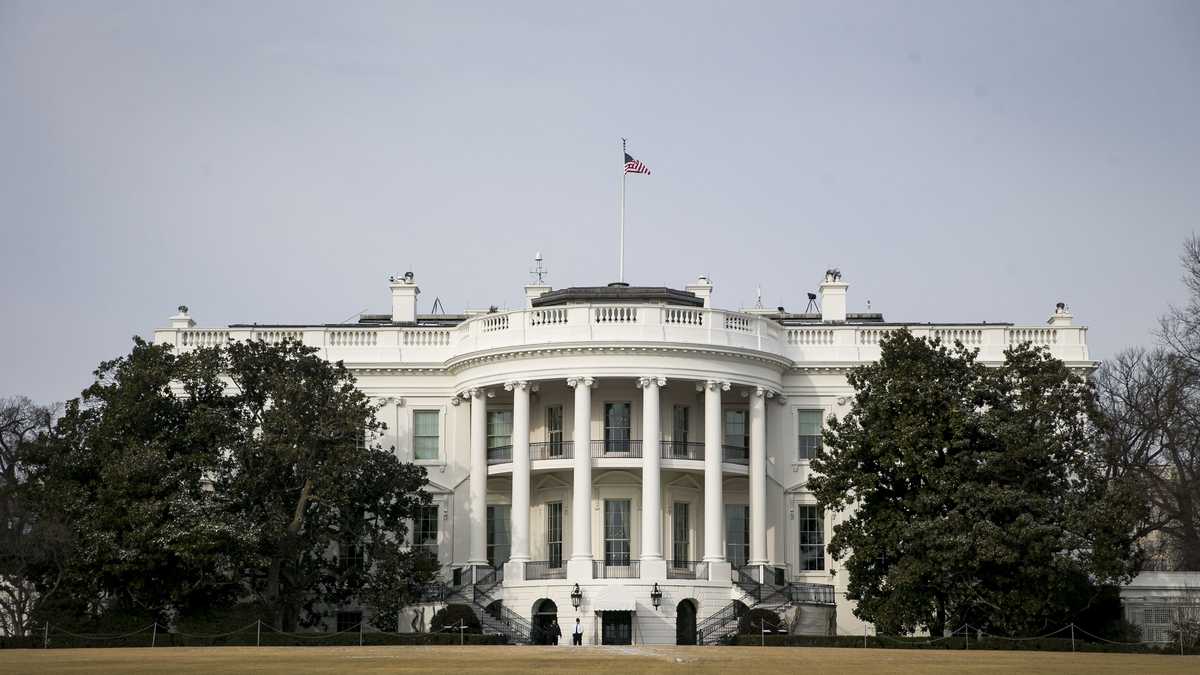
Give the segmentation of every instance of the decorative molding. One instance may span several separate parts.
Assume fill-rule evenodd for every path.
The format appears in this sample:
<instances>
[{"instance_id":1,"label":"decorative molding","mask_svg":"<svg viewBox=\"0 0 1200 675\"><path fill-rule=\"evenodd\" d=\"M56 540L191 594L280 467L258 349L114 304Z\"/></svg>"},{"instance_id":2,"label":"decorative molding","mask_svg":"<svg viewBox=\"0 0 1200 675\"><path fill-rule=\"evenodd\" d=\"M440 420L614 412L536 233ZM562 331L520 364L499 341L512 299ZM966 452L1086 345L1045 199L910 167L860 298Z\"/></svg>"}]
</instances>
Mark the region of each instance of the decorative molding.
<instances>
[{"instance_id":1,"label":"decorative molding","mask_svg":"<svg viewBox=\"0 0 1200 675\"><path fill-rule=\"evenodd\" d=\"M664 387L667 383L667 379L662 376L643 376L638 378L636 387L641 388L645 388L651 384L655 384L659 388Z\"/></svg>"},{"instance_id":2,"label":"decorative molding","mask_svg":"<svg viewBox=\"0 0 1200 675\"><path fill-rule=\"evenodd\" d=\"M566 378L566 382L569 387L574 388L581 384L589 388L593 388L598 386L595 378L588 376L574 376Z\"/></svg>"},{"instance_id":3,"label":"decorative molding","mask_svg":"<svg viewBox=\"0 0 1200 675\"><path fill-rule=\"evenodd\" d=\"M522 390L527 391L529 388L529 382L524 380L518 380L512 381L505 382L503 386L506 391Z\"/></svg>"},{"instance_id":4,"label":"decorative molding","mask_svg":"<svg viewBox=\"0 0 1200 675\"><path fill-rule=\"evenodd\" d=\"M705 356L746 360L769 365L781 372L795 365L791 359L769 352L736 348L717 349L709 346L665 343L661 344L616 345L578 344L548 345L527 345L496 351L476 352L448 359L444 366L447 372L456 374L467 368L485 363L522 358L533 355L569 355L593 353L598 354L664 354L668 353Z\"/></svg>"}]
</instances>

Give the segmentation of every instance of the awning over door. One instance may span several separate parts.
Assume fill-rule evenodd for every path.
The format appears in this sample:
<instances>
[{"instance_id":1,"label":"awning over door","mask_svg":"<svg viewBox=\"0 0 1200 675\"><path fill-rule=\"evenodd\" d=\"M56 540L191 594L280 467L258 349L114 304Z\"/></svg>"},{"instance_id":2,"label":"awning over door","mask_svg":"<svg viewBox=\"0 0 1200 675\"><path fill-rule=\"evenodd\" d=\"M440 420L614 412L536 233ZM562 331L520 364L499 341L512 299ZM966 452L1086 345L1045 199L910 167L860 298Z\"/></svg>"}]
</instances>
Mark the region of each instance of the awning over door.
<instances>
[{"instance_id":1,"label":"awning over door","mask_svg":"<svg viewBox=\"0 0 1200 675\"><path fill-rule=\"evenodd\" d=\"M636 611L636 601L632 589L622 586L613 585L605 587L598 595L593 603L593 607L597 612L612 611Z\"/></svg>"}]
</instances>

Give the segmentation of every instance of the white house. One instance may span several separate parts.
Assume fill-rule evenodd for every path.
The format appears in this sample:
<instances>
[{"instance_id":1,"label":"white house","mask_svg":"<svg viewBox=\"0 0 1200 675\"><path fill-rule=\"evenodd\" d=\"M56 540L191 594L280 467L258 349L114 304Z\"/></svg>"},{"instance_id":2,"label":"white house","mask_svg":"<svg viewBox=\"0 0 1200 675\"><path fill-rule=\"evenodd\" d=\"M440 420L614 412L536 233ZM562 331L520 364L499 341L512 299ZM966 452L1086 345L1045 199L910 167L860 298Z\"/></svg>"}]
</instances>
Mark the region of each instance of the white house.
<instances>
[{"instance_id":1,"label":"white house","mask_svg":"<svg viewBox=\"0 0 1200 675\"><path fill-rule=\"evenodd\" d=\"M381 444L428 469L435 504L414 523L415 544L435 548L452 595L476 607L486 626L522 638L556 615L567 641L576 618L582 619L585 643L667 643L715 640L732 632L745 606L778 610L794 631L860 633L863 629L845 598L845 579L825 550L833 523L806 489L810 458L820 451L821 422L848 409L847 369L878 358L881 337L906 325L915 334L959 341L980 351L981 361L999 363L1007 346L1026 341L1045 346L1072 367L1091 368L1084 329L1060 303L1045 325L887 323L880 314L847 313L847 283L831 270L819 286L819 312L795 313L757 308L731 312L713 307L713 285L703 276L681 290L621 285L556 289L543 285L526 286L527 307L517 311L417 314L418 287L411 274L391 280L392 313L362 316L355 325L240 325L199 329L185 311L171 318L170 328L155 331L155 341L186 349L244 339L298 339L352 369L363 391L385 403L380 414L388 429Z\"/></svg>"}]
</instances>

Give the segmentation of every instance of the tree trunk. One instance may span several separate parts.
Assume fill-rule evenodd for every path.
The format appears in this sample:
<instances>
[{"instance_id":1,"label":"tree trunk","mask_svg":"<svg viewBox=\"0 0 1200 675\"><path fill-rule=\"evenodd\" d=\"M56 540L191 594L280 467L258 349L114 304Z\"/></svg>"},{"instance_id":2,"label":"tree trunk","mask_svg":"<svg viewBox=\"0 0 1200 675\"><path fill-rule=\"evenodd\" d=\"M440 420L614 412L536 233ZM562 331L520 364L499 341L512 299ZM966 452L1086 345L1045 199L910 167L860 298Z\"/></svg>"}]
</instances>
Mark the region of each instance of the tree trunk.
<instances>
[{"instance_id":1,"label":"tree trunk","mask_svg":"<svg viewBox=\"0 0 1200 675\"><path fill-rule=\"evenodd\" d=\"M290 599L283 600L283 565L294 557L295 549L304 520L304 514L312 493L313 485L312 479L306 479L296 503L292 519L289 523L280 542L276 555L272 558L268 574L266 597L275 619L275 626L278 630L287 631L294 630L296 623L296 613L294 605Z\"/></svg>"},{"instance_id":2,"label":"tree trunk","mask_svg":"<svg viewBox=\"0 0 1200 675\"><path fill-rule=\"evenodd\" d=\"M945 595L939 592L935 596L936 609L934 623L930 628L931 635L938 637L944 636L946 624L946 604Z\"/></svg>"}]
</instances>

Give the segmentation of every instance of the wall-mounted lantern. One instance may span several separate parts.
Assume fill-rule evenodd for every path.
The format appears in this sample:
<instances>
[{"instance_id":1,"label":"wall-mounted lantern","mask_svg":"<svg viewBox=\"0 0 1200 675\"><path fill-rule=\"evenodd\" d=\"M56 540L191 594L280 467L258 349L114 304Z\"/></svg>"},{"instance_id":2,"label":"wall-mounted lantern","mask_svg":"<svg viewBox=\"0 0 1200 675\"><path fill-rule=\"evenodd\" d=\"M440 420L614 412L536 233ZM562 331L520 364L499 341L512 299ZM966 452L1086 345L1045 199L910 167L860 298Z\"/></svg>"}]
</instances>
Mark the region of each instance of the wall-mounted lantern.
<instances>
[{"instance_id":1,"label":"wall-mounted lantern","mask_svg":"<svg viewBox=\"0 0 1200 675\"><path fill-rule=\"evenodd\" d=\"M655 583L652 590L650 595L653 606L656 610L660 607L661 601L663 595L657 583Z\"/></svg>"},{"instance_id":2,"label":"wall-mounted lantern","mask_svg":"<svg viewBox=\"0 0 1200 675\"><path fill-rule=\"evenodd\" d=\"M578 610L581 604L582 598L582 593L578 583L576 583L570 595L572 604L575 609Z\"/></svg>"}]
</instances>

